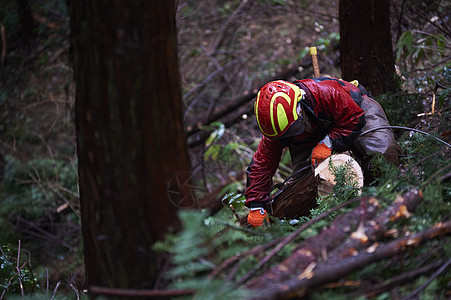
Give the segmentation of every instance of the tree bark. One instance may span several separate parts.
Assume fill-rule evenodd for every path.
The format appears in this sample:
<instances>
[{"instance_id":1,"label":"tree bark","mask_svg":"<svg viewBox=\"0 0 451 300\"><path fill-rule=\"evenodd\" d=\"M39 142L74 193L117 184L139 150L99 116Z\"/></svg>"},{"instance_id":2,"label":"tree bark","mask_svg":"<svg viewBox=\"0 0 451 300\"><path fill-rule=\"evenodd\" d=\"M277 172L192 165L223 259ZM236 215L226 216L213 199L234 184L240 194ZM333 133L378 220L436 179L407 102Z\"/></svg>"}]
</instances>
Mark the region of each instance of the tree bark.
<instances>
[{"instance_id":1,"label":"tree bark","mask_svg":"<svg viewBox=\"0 0 451 300\"><path fill-rule=\"evenodd\" d=\"M76 85L76 101L75 105L82 227L87 283L91 285L120 288L151 288L157 274L160 257L150 249L156 240L162 239L169 230L177 230L179 224L176 214L177 208L173 203L192 202L189 186L189 162L182 120L182 100L178 64L174 1L161 0L132 2L123 0L108 1L70 1L69 6L71 21L74 70ZM173 192L181 201L169 201L168 192ZM175 176L185 184L172 180ZM169 182L175 183L168 187Z\"/></svg>"},{"instance_id":2,"label":"tree bark","mask_svg":"<svg viewBox=\"0 0 451 300\"><path fill-rule=\"evenodd\" d=\"M37 25L33 18L31 7L31 1L25 0L17 0L18 16L19 16L21 33L22 33L23 42L28 46L36 37L36 33Z\"/></svg>"},{"instance_id":3,"label":"tree bark","mask_svg":"<svg viewBox=\"0 0 451 300\"><path fill-rule=\"evenodd\" d=\"M272 204L273 216L279 218L287 218L289 219L298 218L302 216L307 216L310 214L310 210L316 207L317 203L316 199L318 195L318 184L312 166L312 168L303 173L301 177L292 181L290 179L283 188L283 192L274 199L274 203Z\"/></svg>"},{"instance_id":4,"label":"tree bark","mask_svg":"<svg viewBox=\"0 0 451 300\"><path fill-rule=\"evenodd\" d=\"M342 78L349 81L356 79L371 92L375 96L379 95L394 89L394 59L390 21L390 0L372 0L368 1L352 0L339 0L340 41Z\"/></svg>"}]
</instances>

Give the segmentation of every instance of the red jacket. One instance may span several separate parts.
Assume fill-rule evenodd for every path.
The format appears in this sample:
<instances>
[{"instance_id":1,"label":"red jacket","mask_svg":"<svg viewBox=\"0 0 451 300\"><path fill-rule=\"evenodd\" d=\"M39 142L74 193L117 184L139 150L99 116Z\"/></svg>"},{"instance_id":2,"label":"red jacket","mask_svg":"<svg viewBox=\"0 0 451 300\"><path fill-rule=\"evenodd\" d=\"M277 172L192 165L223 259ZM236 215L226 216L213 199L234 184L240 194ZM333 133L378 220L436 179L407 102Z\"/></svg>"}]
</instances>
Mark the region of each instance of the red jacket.
<instances>
[{"instance_id":1,"label":"red jacket","mask_svg":"<svg viewBox=\"0 0 451 300\"><path fill-rule=\"evenodd\" d=\"M313 78L293 82L305 91L306 95L301 102L301 107L307 116L312 127L311 133L304 132L296 136L284 139L274 140L263 136L247 170L246 205L253 201L268 201L273 177L279 164L283 149L293 143L302 143L311 149L328 134L332 142L332 150L338 152L347 150L361 133L365 124L364 113L360 106L362 99L362 95L356 86L348 82L328 77Z\"/></svg>"}]
</instances>

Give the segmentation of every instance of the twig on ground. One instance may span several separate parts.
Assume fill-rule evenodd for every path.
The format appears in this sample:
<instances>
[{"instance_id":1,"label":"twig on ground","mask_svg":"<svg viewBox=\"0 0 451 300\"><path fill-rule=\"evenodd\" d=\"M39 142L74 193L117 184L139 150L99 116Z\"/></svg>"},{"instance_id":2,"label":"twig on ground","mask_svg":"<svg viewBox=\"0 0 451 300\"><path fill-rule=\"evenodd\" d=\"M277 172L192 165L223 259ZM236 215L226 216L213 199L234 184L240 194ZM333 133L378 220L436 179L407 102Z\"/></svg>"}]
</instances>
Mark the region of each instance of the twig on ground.
<instances>
[{"instance_id":1,"label":"twig on ground","mask_svg":"<svg viewBox=\"0 0 451 300\"><path fill-rule=\"evenodd\" d=\"M19 239L18 244L18 249L17 260L16 269L18 276L19 283L20 285L21 292L22 298L24 295L24 290L23 283L21 277L21 268L19 267L20 263L20 258L21 246L21 242Z\"/></svg>"},{"instance_id":2,"label":"twig on ground","mask_svg":"<svg viewBox=\"0 0 451 300\"><path fill-rule=\"evenodd\" d=\"M1 22L0 24L0 31L2 43L1 60L1 66L3 67L6 55L6 32L5 27Z\"/></svg>"},{"instance_id":3,"label":"twig on ground","mask_svg":"<svg viewBox=\"0 0 451 300\"><path fill-rule=\"evenodd\" d=\"M53 294L51 298L51 300L54 300L56 296L57 291L60 285L60 281L59 283L58 281L53 292Z\"/></svg>"},{"instance_id":4,"label":"twig on ground","mask_svg":"<svg viewBox=\"0 0 451 300\"><path fill-rule=\"evenodd\" d=\"M128 289L112 288L96 286L90 286L89 291L91 296L96 296L101 295L105 296L128 297L144 297L153 298L158 297L185 296L189 296L195 293L193 290L148 290Z\"/></svg>"},{"instance_id":5,"label":"twig on ground","mask_svg":"<svg viewBox=\"0 0 451 300\"><path fill-rule=\"evenodd\" d=\"M48 268L46 268L46 298L48 297L49 287L49 275Z\"/></svg>"},{"instance_id":6,"label":"twig on ground","mask_svg":"<svg viewBox=\"0 0 451 300\"><path fill-rule=\"evenodd\" d=\"M72 283L71 282L70 286L74 291L76 295L77 300L81 299L80 298L78 290L76 289Z\"/></svg>"},{"instance_id":7,"label":"twig on ground","mask_svg":"<svg viewBox=\"0 0 451 300\"><path fill-rule=\"evenodd\" d=\"M448 259L443 265L443 266L438 269L425 283L416 289L410 294L402 299L405 300L412 299L416 296L423 290L438 276L448 268L451 263L451 259Z\"/></svg>"},{"instance_id":8,"label":"twig on ground","mask_svg":"<svg viewBox=\"0 0 451 300\"><path fill-rule=\"evenodd\" d=\"M219 267L214 270L209 274L208 278L211 279L218 275L221 271L231 264L238 260L240 260L244 258L242 257L252 256L256 254L257 253L261 252L279 242L282 238L278 239L277 239L270 241L270 242L263 245L260 245L238 255L233 256L224 261Z\"/></svg>"},{"instance_id":9,"label":"twig on ground","mask_svg":"<svg viewBox=\"0 0 451 300\"><path fill-rule=\"evenodd\" d=\"M403 273L397 276L393 277L387 282L371 286L368 290L366 287L363 291L358 291L349 295L351 299L352 298L356 298L360 295L364 295L370 298L374 297L379 294L389 290L395 287L405 283L410 282L421 276L439 268L444 264L445 260L438 260L426 266L421 267L412 271Z\"/></svg>"}]
</instances>

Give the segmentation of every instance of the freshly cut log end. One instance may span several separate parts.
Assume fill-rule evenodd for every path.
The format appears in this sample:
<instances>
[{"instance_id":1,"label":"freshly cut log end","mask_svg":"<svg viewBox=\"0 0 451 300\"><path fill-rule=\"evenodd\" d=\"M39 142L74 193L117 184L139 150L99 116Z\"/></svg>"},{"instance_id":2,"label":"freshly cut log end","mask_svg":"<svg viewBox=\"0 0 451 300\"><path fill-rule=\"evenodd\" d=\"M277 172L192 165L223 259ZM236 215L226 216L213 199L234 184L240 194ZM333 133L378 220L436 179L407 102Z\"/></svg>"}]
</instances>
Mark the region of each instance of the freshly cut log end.
<instances>
[{"instance_id":1,"label":"freshly cut log end","mask_svg":"<svg viewBox=\"0 0 451 300\"><path fill-rule=\"evenodd\" d=\"M363 171L358 163L350 156L346 154L336 154L331 156L318 165L315 169L315 175L318 179L318 193L323 196L329 194L333 191L333 187L336 183L335 181L335 177L330 168L330 164L337 167L342 166L347 164L349 167L349 172L352 176L356 182L358 188L362 188L364 183Z\"/></svg>"}]
</instances>

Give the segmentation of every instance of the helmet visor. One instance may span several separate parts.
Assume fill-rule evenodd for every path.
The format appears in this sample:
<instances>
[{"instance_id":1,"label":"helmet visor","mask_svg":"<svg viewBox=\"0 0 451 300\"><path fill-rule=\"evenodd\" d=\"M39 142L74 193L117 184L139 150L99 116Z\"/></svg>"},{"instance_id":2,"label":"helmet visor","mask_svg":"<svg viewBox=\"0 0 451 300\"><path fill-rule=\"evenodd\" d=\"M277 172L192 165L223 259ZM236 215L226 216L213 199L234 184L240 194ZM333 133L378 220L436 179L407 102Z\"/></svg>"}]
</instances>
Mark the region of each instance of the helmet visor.
<instances>
[{"instance_id":1,"label":"helmet visor","mask_svg":"<svg viewBox=\"0 0 451 300\"><path fill-rule=\"evenodd\" d=\"M282 139L295 136L300 134L304 132L306 127L306 123L304 120L302 115L300 115L298 119L289 126L289 127L281 136L273 138L274 139Z\"/></svg>"},{"instance_id":2,"label":"helmet visor","mask_svg":"<svg viewBox=\"0 0 451 300\"><path fill-rule=\"evenodd\" d=\"M285 138L295 136L300 134L303 133L306 127L306 124L304 120L303 119L302 114L296 121L292 123L288 129L281 137L281 138Z\"/></svg>"}]
</instances>

